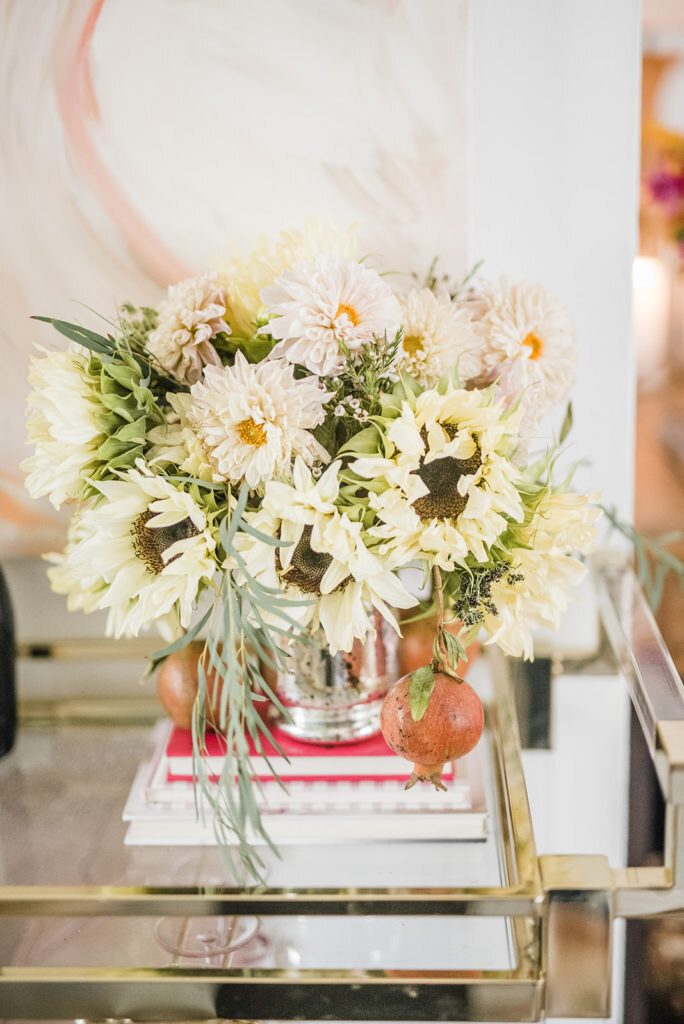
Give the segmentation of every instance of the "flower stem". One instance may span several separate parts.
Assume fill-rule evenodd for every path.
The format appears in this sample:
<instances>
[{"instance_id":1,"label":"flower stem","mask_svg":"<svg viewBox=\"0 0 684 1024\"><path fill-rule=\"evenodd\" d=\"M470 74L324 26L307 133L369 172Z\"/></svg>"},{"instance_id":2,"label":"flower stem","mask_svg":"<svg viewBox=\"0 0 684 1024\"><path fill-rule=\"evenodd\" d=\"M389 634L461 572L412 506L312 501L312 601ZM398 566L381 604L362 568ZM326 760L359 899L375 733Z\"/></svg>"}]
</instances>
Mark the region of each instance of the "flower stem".
<instances>
[{"instance_id":1,"label":"flower stem","mask_svg":"<svg viewBox=\"0 0 684 1024\"><path fill-rule=\"evenodd\" d=\"M450 665L449 654L444 635L444 601L443 584L440 570L438 566L434 564L433 569L435 586L437 597L437 622L436 633L438 646L442 653L443 657L435 658L435 669L440 670L453 678L458 679L458 677Z\"/></svg>"}]
</instances>

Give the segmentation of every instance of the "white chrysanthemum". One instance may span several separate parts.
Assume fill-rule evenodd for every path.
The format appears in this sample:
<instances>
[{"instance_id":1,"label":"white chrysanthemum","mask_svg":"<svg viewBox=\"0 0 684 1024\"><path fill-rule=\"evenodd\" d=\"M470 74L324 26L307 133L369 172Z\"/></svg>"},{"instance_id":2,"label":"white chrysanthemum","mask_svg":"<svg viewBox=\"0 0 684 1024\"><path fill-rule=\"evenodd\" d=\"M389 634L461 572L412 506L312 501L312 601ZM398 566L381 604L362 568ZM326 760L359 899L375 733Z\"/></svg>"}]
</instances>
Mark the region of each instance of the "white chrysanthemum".
<instances>
[{"instance_id":1,"label":"white chrysanthemum","mask_svg":"<svg viewBox=\"0 0 684 1024\"><path fill-rule=\"evenodd\" d=\"M188 417L207 454L208 459L219 477L236 483L244 480L252 488L265 481L289 476L293 457L300 456L309 466L318 461L329 461L329 455L310 432L325 419L324 406L331 396L314 376L295 380L293 367L284 360L270 360L251 365L239 351L232 367L207 367L203 381L192 386Z\"/></svg>"},{"instance_id":2,"label":"white chrysanthemum","mask_svg":"<svg viewBox=\"0 0 684 1024\"><path fill-rule=\"evenodd\" d=\"M254 250L247 259L235 258L225 267L221 268L221 278L227 290L229 307L228 318L235 333L241 336L249 336L253 333L256 319L265 313L260 293L266 287L274 283L279 274L298 263L313 261L320 254L351 259L357 259L356 224L341 229L332 220L318 217L309 220L301 230L285 230L273 241L260 237Z\"/></svg>"},{"instance_id":3,"label":"white chrysanthemum","mask_svg":"<svg viewBox=\"0 0 684 1024\"><path fill-rule=\"evenodd\" d=\"M272 352L323 376L340 373L346 361L340 346L342 341L351 352L355 352L365 343L372 341L375 336L394 335L401 320L401 311L397 300L390 288L375 271L353 260L322 255L312 262L302 262L281 274L274 285L262 290L262 298L267 307L269 323L260 329L260 333L268 333L280 342Z\"/></svg>"},{"instance_id":4,"label":"white chrysanthemum","mask_svg":"<svg viewBox=\"0 0 684 1024\"><path fill-rule=\"evenodd\" d=\"M497 379L503 393L514 402L524 388L523 400L526 432L531 431L546 414L567 398L574 382L574 369L577 358L574 331L565 308L540 284L502 280L496 284L484 284L469 307L477 315L476 327L481 337L483 374L490 380Z\"/></svg>"},{"instance_id":5,"label":"white chrysanthemum","mask_svg":"<svg viewBox=\"0 0 684 1024\"><path fill-rule=\"evenodd\" d=\"M425 391L415 400L415 409L405 400L399 417L390 422L385 434L394 449L392 455L360 457L351 464L351 469L362 477L386 482L386 489L369 495L369 501L382 525L371 528L370 533L384 540L381 550L398 566L416 558L426 558L445 569L452 568L470 555L483 562L489 558L488 549L512 521L523 521L524 510L516 484L520 475L503 451L516 436L517 414L507 415L502 405L481 392L456 389L442 395L434 390Z\"/></svg>"},{"instance_id":6,"label":"white chrysanthemum","mask_svg":"<svg viewBox=\"0 0 684 1024\"><path fill-rule=\"evenodd\" d=\"M98 399L97 380L89 376L88 369L89 357L79 350L47 352L45 356L31 359L29 380L33 387L27 402L28 441L36 447L35 454L24 460L21 468L28 472L26 486L33 499L47 495L56 509L64 502L79 499L83 488L83 480L90 470L94 454L104 439L95 417L101 409Z\"/></svg>"},{"instance_id":7,"label":"white chrysanthemum","mask_svg":"<svg viewBox=\"0 0 684 1024\"><path fill-rule=\"evenodd\" d=\"M146 437L149 447L146 453L146 460L151 465L174 465L189 476L208 481L217 482L224 479L216 471L190 421L190 410L192 406L192 399L189 394L168 392L166 398L172 411L168 413L164 423L149 430Z\"/></svg>"},{"instance_id":8,"label":"white chrysanthemum","mask_svg":"<svg viewBox=\"0 0 684 1024\"><path fill-rule=\"evenodd\" d=\"M191 384L200 379L204 365L221 365L221 361L212 341L219 333L229 334L231 329L226 319L227 305L227 294L216 273L207 273L199 277L191 278L168 288L168 298L159 305L159 326L148 336L147 349L156 357L161 367L181 382Z\"/></svg>"},{"instance_id":9,"label":"white chrysanthemum","mask_svg":"<svg viewBox=\"0 0 684 1024\"><path fill-rule=\"evenodd\" d=\"M457 364L459 377L464 382L480 376L483 368L479 355L480 339L473 326L468 309L454 305L448 296L437 296L429 289L411 291L402 303L402 319L404 326L404 334L396 362L415 377L425 388L434 385L445 372Z\"/></svg>"},{"instance_id":10,"label":"white chrysanthemum","mask_svg":"<svg viewBox=\"0 0 684 1024\"><path fill-rule=\"evenodd\" d=\"M286 610L304 626L323 627L331 653L351 650L355 638L364 641L373 630L373 607L399 632L391 607L408 608L417 603L383 561L365 546L362 523L352 520L335 506L339 490L339 462L333 463L316 483L301 459L295 462L293 486L275 481L267 484L262 505L258 512L245 514L246 522L260 532L289 544L279 548L239 531L234 541L251 576L264 586L282 590L284 595L295 600L311 599L311 603L290 607Z\"/></svg>"},{"instance_id":11,"label":"white chrysanthemum","mask_svg":"<svg viewBox=\"0 0 684 1024\"><path fill-rule=\"evenodd\" d=\"M576 595L576 588L586 573L586 566L572 555L591 551L596 532L594 524L601 511L591 504L598 497L567 493L551 493L542 498L529 525L519 532L519 543L527 546L513 548L510 570L503 578L492 585L491 598L497 613L487 612L482 625L490 638L487 643L495 643L510 655L529 659L533 657L533 630L542 627L557 630L561 614Z\"/></svg>"},{"instance_id":12,"label":"white chrysanthemum","mask_svg":"<svg viewBox=\"0 0 684 1024\"><path fill-rule=\"evenodd\" d=\"M154 623L165 637L171 639L189 626L198 594L215 573L214 541L208 529L205 514L190 494L178 489L166 478L149 474L139 461L140 470L130 470L117 481L102 481L94 484L104 497L96 503L83 508L75 519L64 554L48 556L54 565L48 572L54 591L68 595L70 606L87 611L109 609L107 630L110 635L135 635Z\"/></svg>"}]
</instances>

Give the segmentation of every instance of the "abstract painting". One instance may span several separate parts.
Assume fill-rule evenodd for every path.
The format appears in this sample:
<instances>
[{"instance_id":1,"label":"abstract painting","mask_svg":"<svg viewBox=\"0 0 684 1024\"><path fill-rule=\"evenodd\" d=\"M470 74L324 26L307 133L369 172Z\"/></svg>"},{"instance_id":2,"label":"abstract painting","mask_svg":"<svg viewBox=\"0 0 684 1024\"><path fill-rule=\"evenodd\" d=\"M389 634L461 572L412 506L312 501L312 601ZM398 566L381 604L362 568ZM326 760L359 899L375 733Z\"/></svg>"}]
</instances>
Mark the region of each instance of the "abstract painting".
<instances>
[{"instance_id":1,"label":"abstract painting","mask_svg":"<svg viewBox=\"0 0 684 1024\"><path fill-rule=\"evenodd\" d=\"M0 220L3 240L0 270L2 380L0 472L0 554L36 553L61 542L65 521L46 503L32 503L25 497L20 463L25 456L24 409L28 363L33 344L59 345L62 338L28 318L33 314L53 315L96 327L99 313L109 318L120 301L157 302L167 285L249 248L257 234L297 226L316 213L360 222L363 251L387 253L397 273L426 267L437 253L452 273L462 272L466 245L467 93L467 0L250 0L6 0L0 11L0 46L4 101L0 109Z\"/></svg>"}]
</instances>

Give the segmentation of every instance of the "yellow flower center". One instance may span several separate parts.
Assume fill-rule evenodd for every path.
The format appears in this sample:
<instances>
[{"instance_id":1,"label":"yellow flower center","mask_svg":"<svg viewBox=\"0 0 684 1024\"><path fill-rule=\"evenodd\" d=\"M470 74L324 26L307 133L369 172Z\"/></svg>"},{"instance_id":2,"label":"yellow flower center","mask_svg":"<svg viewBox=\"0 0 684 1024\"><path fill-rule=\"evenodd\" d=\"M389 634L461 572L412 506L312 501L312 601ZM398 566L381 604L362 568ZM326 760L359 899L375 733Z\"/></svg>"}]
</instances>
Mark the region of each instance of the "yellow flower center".
<instances>
[{"instance_id":1,"label":"yellow flower center","mask_svg":"<svg viewBox=\"0 0 684 1024\"><path fill-rule=\"evenodd\" d=\"M267 443L267 437L264 425L260 423L256 423L251 417L238 423L236 427L240 440L245 444L256 447L260 447Z\"/></svg>"},{"instance_id":2,"label":"yellow flower center","mask_svg":"<svg viewBox=\"0 0 684 1024\"><path fill-rule=\"evenodd\" d=\"M352 306L343 303L338 306L334 319L337 320L341 315L345 314L353 326L357 326L360 322L360 318L357 312Z\"/></svg>"},{"instance_id":3,"label":"yellow flower center","mask_svg":"<svg viewBox=\"0 0 684 1024\"><path fill-rule=\"evenodd\" d=\"M409 335L403 338L402 345L405 352L411 358L416 356L416 354L423 351L423 336L415 335Z\"/></svg>"},{"instance_id":4,"label":"yellow flower center","mask_svg":"<svg viewBox=\"0 0 684 1024\"><path fill-rule=\"evenodd\" d=\"M536 360L542 355L544 347L543 341L534 333L530 331L523 340L522 344L530 348L531 352L529 359Z\"/></svg>"}]
</instances>

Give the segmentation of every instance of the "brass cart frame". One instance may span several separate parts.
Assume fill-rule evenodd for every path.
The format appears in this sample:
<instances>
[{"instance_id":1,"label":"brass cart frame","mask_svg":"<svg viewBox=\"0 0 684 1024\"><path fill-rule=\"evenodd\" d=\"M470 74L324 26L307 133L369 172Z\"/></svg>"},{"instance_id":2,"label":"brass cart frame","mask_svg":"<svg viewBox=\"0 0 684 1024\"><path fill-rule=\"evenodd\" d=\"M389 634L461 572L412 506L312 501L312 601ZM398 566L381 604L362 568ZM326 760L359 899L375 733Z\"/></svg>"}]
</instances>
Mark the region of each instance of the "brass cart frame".
<instances>
[{"instance_id":1,"label":"brass cart frame","mask_svg":"<svg viewBox=\"0 0 684 1024\"><path fill-rule=\"evenodd\" d=\"M514 945L515 967L510 970L474 972L440 971L393 972L354 970L118 968L0 967L0 1006L5 1017L43 1019L64 1017L183 1021L229 1017L235 1019L439 1020L536 1021L548 1016L606 1017L610 1012L612 919L681 912L684 908L684 690L631 571L604 569L594 573L601 618L620 670L627 682L656 766L667 809L665 867L612 870L606 858L598 856L537 857L522 767L513 697L505 660L493 657L494 698L486 712L496 751L494 775L507 885L488 888L260 889L79 886L0 886L0 915L63 917L244 914L275 915L477 915L508 918ZM582 933L581 947L569 937Z\"/></svg>"}]
</instances>

